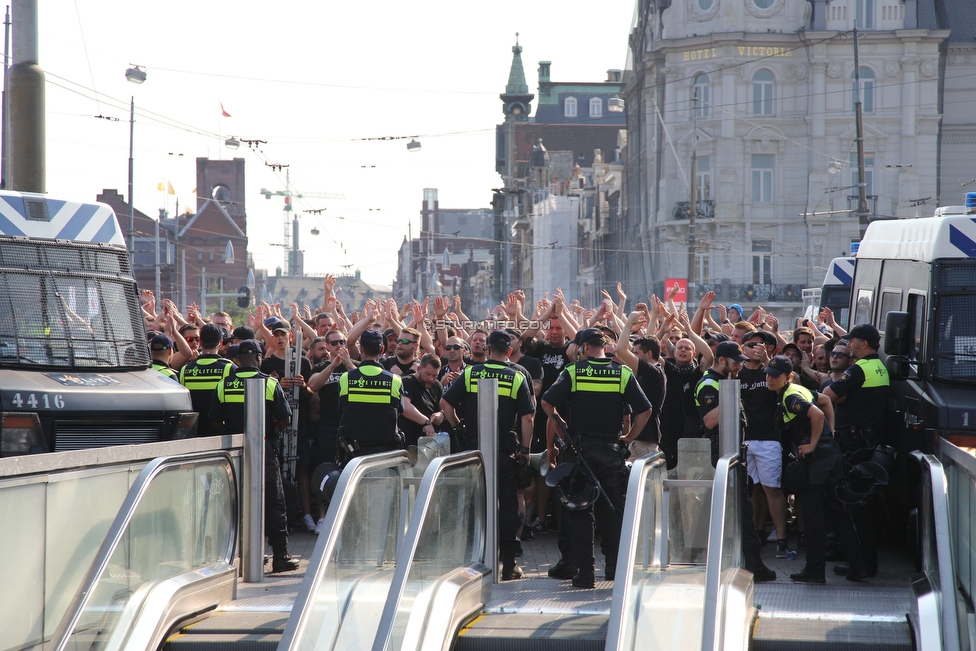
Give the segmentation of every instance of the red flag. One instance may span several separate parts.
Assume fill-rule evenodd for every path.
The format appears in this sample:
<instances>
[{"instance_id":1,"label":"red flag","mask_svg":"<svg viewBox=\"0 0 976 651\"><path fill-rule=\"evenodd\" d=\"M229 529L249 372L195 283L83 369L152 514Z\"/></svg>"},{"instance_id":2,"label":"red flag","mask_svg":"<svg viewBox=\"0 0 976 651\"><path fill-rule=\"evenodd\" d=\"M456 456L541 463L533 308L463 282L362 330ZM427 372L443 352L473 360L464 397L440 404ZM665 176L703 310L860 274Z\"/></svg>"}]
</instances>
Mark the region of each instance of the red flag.
<instances>
[{"instance_id":1,"label":"red flag","mask_svg":"<svg viewBox=\"0 0 976 651\"><path fill-rule=\"evenodd\" d=\"M224 108L222 104L222 102L219 102L221 110L222 117L231 117L231 113L230 115Z\"/></svg>"}]
</instances>

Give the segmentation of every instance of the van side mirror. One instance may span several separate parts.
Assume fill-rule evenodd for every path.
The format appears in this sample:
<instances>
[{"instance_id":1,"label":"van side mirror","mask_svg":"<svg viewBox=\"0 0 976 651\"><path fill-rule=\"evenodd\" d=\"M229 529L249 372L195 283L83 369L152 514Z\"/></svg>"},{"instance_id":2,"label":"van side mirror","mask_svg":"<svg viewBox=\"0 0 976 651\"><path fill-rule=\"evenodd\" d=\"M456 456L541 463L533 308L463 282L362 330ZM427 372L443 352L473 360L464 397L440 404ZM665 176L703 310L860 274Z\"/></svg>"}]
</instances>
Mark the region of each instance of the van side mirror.
<instances>
[{"instance_id":1,"label":"van side mirror","mask_svg":"<svg viewBox=\"0 0 976 651\"><path fill-rule=\"evenodd\" d=\"M892 380L904 380L908 378L910 373L909 365L909 361L907 357L896 355L889 355L885 360L884 364Z\"/></svg>"},{"instance_id":2,"label":"van side mirror","mask_svg":"<svg viewBox=\"0 0 976 651\"><path fill-rule=\"evenodd\" d=\"M891 311L886 314L884 333L884 351L886 355L907 356L911 350L910 334L911 318L908 312Z\"/></svg>"}]
</instances>

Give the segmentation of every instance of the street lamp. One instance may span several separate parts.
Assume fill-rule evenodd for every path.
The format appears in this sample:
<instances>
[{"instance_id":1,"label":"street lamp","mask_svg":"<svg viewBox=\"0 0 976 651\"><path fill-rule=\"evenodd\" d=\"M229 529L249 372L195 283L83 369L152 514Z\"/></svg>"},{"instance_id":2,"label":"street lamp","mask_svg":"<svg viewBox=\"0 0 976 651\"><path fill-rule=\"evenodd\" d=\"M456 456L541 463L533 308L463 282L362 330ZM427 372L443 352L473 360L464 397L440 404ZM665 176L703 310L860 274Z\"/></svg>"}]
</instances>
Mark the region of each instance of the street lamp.
<instances>
[{"instance_id":1,"label":"street lamp","mask_svg":"<svg viewBox=\"0 0 976 651\"><path fill-rule=\"evenodd\" d=\"M128 193L129 215L129 242L130 256L134 266L134 254L135 250L134 239L134 217L133 184L134 169L133 154L134 132L134 96L131 96L130 103L130 134L128 168ZM141 84L145 81L147 77L146 72L139 66L133 65L125 71L125 78L132 83Z\"/></svg>"},{"instance_id":2,"label":"street lamp","mask_svg":"<svg viewBox=\"0 0 976 651\"><path fill-rule=\"evenodd\" d=\"M232 136L225 140L225 147L230 150L237 150L241 144L239 140Z\"/></svg>"},{"instance_id":3,"label":"street lamp","mask_svg":"<svg viewBox=\"0 0 976 651\"><path fill-rule=\"evenodd\" d=\"M413 153L419 151L421 148L421 143L415 139L411 139L411 140L406 146L408 151Z\"/></svg>"}]
</instances>

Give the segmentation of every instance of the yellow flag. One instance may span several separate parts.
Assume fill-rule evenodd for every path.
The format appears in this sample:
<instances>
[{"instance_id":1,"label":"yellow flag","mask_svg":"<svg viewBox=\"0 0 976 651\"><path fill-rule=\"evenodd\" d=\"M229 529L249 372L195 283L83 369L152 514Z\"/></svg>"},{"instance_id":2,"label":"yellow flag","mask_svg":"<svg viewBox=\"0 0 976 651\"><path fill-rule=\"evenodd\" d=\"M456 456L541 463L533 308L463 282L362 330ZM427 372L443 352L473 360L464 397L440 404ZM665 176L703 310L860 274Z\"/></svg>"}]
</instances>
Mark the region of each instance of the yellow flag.
<instances>
[{"instance_id":1,"label":"yellow flag","mask_svg":"<svg viewBox=\"0 0 976 651\"><path fill-rule=\"evenodd\" d=\"M165 189L166 192L171 195L175 195L176 193L174 188L169 181L165 181L157 183L157 189L162 192Z\"/></svg>"}]
</instances>

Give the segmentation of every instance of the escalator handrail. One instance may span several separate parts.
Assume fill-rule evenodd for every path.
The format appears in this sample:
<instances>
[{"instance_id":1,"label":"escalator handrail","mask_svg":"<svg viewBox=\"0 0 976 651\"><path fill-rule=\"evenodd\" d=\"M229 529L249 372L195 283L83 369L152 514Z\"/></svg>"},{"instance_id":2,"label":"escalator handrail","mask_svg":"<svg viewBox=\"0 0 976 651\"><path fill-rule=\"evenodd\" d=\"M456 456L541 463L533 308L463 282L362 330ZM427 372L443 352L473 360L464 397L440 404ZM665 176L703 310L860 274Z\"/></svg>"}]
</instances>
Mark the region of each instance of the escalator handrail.
<instances>
[{"instance_id":1,"label":"escalator handrail","mask_svg":"<svg viewBox=\"0 0 976 651\"><path fill-rule=\"evenodd\" d=\"M228 540L224 544L221 558L224 563L233 563L238 532L239 508L236 473L231 455L227 450L221 450L160 457L152 460L143 468L130 488L93 562L68 607L52 637L48 648L52 651L63 651L86 607L118 546L122 540L135 513L153 480L166 469L173 466L223 460L228 464L231 480L228 487L230 495L232 517L230 521Z\"/></svg>"},{"instance_id":2,"label":"escalator handrail","mask_svg":"<svg viewBox=\"0 0 976 651\"><path fill-rule=\"evenodd\" d=\"M340 476L333 494L340 497L330 503L323 529L329 534L320 536L309 560L304 579L295 600L292 611L278 647L282 651L291 651L303 636L309 613L324 580L325 571L338 543L344 521L350 508L360 481L368 474L383 469L410 465L410 458L406 451L399 450L355 458L347 464Z\"/></svg>"},{"instance_id":3,"label":"escalator handrail","mask_svg":"<svg viewBox=\"0 0 976 651\"><path fill-rule=\"evenodd\" d=\"M720 643L722 637L720 632L724 624L725 614L722 609L722 562L726 551L723 547L726 536L726 527L732 527L735 534L731 538L734 568L743 566L741 537L736 530L739 525L739 495L729 494L729 476L741 461L737 453L725 456L718 460L713 481L708 539L708 551L706 563L702 640L703 651L721 648ZM735 500L732 510L734 516L731 523L726 521L726 506L729 499Z\"/></svg>"},{"instance_id":4,"label":"escalator handrail","mask_svg":"<svg viewBox=\"0 0 976 651\"><path fill-rule=\"evenodd\" d=\"M436 458L429 465L423 477L414 505L405 541L398 553L396 567L389 593L372 647L373 651L385 651L392 638L400 605L427 516L433 501L438 480L443 473L452 468L466 465L473 461L480 461L482 487L486 482L484 459L480 451L474 450ZM484 564L486 533L482 526L481 550L477 555ZM495 571L495 563L488 563L490 571Z\"/></svg>"},{"instance_id":5,"label":"escalator handrail","mask_svg":"<svg viewBox=\"0 0 976 651\"><path fill-rule=\"evenodd\" d=\"M627 608L629 595L632 589L633 571L638 546L637 536L640 530L644 510L645 486L651 471L665 465L665 454L659 451L638 458L633 463L629 474L618 555L618 563L612 596L606 647L607 651L620 651L623 647L627 626L634 623L624 621L624 616L633 616L633 612ZM662 519L664 494L663 485L664 476L662 472L661 502L655 506L655 551L652 564L662 568L667 565L667 548L666 523Z\"/></svg>"},{"instance_id":6,"label":"escalator handrail","mask_svg":"<svg viewBox=\"0 0 976 651\"><path fill-rule=\"evenodd\" d=\"M922 533L922 571L939 581L939 605L944 649L961 649L963 641L968 642L968 633L964 639L963 632L969 627L959 619L953 558L952 554L947 482L942 463L933 455L914 450L912 454L921 469L922 501L920 529ZM938 567L930 567L928 549L934 549Z\"/></svg>"}]
</instances>

